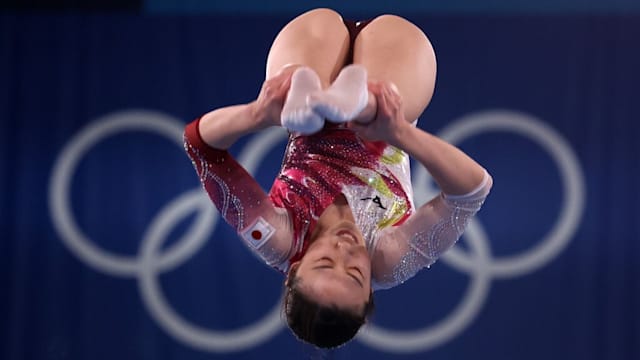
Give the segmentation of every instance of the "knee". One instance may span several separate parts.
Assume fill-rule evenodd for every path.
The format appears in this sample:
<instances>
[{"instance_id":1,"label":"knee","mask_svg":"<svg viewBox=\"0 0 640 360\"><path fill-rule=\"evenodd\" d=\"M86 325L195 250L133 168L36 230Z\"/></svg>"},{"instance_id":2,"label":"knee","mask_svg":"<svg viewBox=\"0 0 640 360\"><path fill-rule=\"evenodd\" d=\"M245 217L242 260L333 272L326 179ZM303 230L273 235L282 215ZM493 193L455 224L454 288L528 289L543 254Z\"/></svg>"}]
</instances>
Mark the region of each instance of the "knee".
<instances>
[{"instance_id":1,"label":"knee","mask_svg":"<svg viewBox=\"0 0 640 360\"><path fill-rule=\"evenodd\" d=\"M370 23L385 24L383 25L402 27L416 27L413 23L406 19L400 16L392 14L385 14L375 17Z\"/></svg>"},{"instance_id":2,"label":"knee","mask_svg":"<svg viewBox=\"0 0 640 360\"><path fill-rule=\"evenodd\" d=\"M300 15L290 22L288 26L295 29L297 36L314 38L327 39L333 40L346 38L348 35L347 29L345 26L341 15L335 11L327 8L318 8L307 12Z\"/></svg>"},{"instance_id":3,"label":"knee","mask_svg":"<svg viewBox=\"0 0 640 360\"><path fill-rule=\"evenodd\" d=\"M402 17L391 14L384 14L375 18L363 29L363 33L369 29L377 29L383 31L376 31L377 35L386 35L391 37L400 35L405 36L413 36L422 38L426 38L426 36L420 28L410 21Z\"/></svg>"},{"instance_id":4,"label":"knee","mask_svg":"<svg viewBox=\"0 0 640 360\"><path fill-rule=\"evenodd\" d=\"M327 8L315 8L317 9L310 10L298 16L297 19L303 19L307 21L312 21L316 22L329 23L342 22L342 17L339 13L334 10Z\"/></svg>"}]
</instances>

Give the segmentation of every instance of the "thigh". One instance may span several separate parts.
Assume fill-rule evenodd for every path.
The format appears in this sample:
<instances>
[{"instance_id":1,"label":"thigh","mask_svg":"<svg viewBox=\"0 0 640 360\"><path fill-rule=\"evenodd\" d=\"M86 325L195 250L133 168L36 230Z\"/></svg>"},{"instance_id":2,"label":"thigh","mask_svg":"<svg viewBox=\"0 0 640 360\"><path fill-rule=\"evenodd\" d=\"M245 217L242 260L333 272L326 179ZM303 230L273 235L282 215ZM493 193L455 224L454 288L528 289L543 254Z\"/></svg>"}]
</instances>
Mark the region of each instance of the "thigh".
<instances>
[{"instance_id":1,"label":"thigh","mask_svg":"<svg viewBox=\"0 0 640 360\"><path fill-rule=\"evenodd\" d=\"M327 87L336 76L344 65L349 51L349 35L340 15L331 9L316 9L302 14L287 24L278 34L271 47L267 61L267 78L271 77L285 67L289 65L303 65L314 69L319 75L324 87Z\"/></svg>"},{"instance_id":2,"label":"thigh","mask_svg":"<svg viewBox=\"0 0 640 360\"><path fill-rule=\"evenodd\" d=\"M367 69L370 80L381 80L393 82L397 87L403 100L407 120L411 122L417 119L427 106L433 94L436 76L436 58L431 44L424 32L406 19L393 15L384 15L374 19L363 28L355 40L353 51L354 63L361 64Z\"/></svg>"}]
</instances>

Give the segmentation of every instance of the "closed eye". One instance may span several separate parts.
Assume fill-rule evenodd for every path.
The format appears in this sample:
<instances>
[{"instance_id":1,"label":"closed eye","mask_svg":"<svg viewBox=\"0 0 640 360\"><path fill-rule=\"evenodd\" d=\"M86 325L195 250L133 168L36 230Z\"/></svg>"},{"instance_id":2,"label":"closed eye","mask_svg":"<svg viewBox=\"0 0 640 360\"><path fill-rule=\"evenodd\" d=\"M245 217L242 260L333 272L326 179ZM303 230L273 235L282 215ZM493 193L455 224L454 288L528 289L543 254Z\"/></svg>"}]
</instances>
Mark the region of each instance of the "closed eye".
<instances>
[{"instance_id":1,"label":"closed eye","mask_svg":"<svg viewBox=\"0 0 640 360\"><path fill-rule=\"evenodd\" d=\"M361 287L363 287L363 284L359 278L360 277L355 276L353 273L349 273L349 276L356 281L357 284Z\"/></svg>"},{"instance_id":2,"label":"closed eye","mask_svg":"<svg viewBox=\"0 0 640 360\"><path fill-rule=\"evenodd\" d=\"M350 273L350 277L351 275L358 283L361 287L363 287L363 283L364 277L361 271L356 267L352 267L354 268L350 268L357 274Z\"/></svg>"},{"instance_id":3,"label":"closed eye","mask_svg":"<svg viewBox=\"0 0 640 360\"><path fill-rule=\"evenodd\" d=\"M360 277L360 278L364 279L364 276L360 269L356 267L354 267L354 269L358 274Z\"/></svg>"},{"instance_id":4,"label":"closed eye","mask_svg":"<svg viewBox=\"0 0 640 360\"><path fill-rule=\"evenodd\" d=\"M354 267L349 270L351 271L347 273L349 277L351 277L360 287L364 287L361 279L365 279L359 269ZM327 257L322 258L317 261L321 264L313 267L313 269L333 269L334 267L333 260Z\"/></svg>"}]
</instances>

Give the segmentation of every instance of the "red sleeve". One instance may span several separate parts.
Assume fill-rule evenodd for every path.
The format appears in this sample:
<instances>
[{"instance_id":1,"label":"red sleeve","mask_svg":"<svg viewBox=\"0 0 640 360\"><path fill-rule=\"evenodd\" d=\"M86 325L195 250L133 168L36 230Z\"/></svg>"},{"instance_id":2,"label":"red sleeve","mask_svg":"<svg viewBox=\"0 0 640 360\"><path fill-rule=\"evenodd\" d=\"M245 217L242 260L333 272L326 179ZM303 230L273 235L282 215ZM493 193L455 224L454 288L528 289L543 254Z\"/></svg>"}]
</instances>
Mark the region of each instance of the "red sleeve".
<instances>
[{"instance_id":1,"label":"red sleeve","mask_svg":"<svg viewBox=\"0 0 640 360\"><path fill-rule=\"evenodd\" d=\"M199 132L200 117L186 126L184 136L185 149L193 164L201 182L208 195L228 224L235 228L239 232L251 223L252 218L258 215L256 212L265 201L269 202L268 196L256 181L231 155L228 151L214 148L205 143Z\"/></svg>"},{"instance_id":2,"label":"red sleeve","mask_svg":"<svg viewBox=\"0 0 640 360\"><path fill-rule=\"evenodd\" d=\"M268 265L281 270L286 268L292 245L293 233L291 222L286 210L276 207L268 196L253 177L225 150L215 149L204 142L199 132L199 118L186 126L184 136L184 144L186 152L191 159L200 180L209 197L227 223L234 228L245 245Z\"/></svg>"}]
</instances>

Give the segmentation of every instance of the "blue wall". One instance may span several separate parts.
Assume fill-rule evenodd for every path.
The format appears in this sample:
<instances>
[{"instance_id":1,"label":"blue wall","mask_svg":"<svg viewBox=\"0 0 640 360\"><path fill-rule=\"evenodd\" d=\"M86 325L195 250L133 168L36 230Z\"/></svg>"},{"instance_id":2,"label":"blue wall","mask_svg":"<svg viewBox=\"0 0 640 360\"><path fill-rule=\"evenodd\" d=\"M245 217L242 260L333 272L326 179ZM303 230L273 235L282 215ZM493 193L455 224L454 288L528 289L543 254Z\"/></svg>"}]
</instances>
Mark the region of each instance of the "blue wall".
<instances>
[{"instance_id":1,"label":"blue wall","mask_svg":"<svg viewBox=\"0 0 640 360\"><path fill-rule=\"evenodd\" d=\"M144 5L146 11L168 13L206 13L210 12L221 13L255 13L264 14L287 13L295 13L318 7L328 7L344 12L359 12L424 13L432 14L439 13L471 13L476 14L499 13L521 14L548 13L627 13L640 11L640 3L636 0L540 0L536 1L524 0L453 0L445 1L411 0L394 1L376 0L353 0L349 1L327 0L290 1L282 0L266 1L254 0L232 1L188 0L145 0Z\"/></svg>"},{"instance_id":2,"label":"blue wall","mask_svg":"<svg viewBox=\"0 0 640 360\"><path fill-rule=\"evenodd\" d=\"M260 87L269 43L290 17L282 15L139 16L122 14L0 14L0 281L4 290L0 299L0 357L6 359L241 359L289 358L382 359L640 359L640 230L639 224L640 134L637 82L640 78L639 16L577 15L406 15L429 34L440 62L436 93L419 126L461 146L490 170L496 180L492 195L456 250L403 286L376 294L377 310L370 327L356 340L337 351L321 353L297 342L281 324L278 306L282 278L254 259L207 203L190 164L180 146L181 127L199 114L220 106L252 100ZM279 131L249 137L232 148L267 189L280 164L284 135ZM414 166L417 201L423 201L436 190L418 166Z\"/></svg>"}]
</instances>

